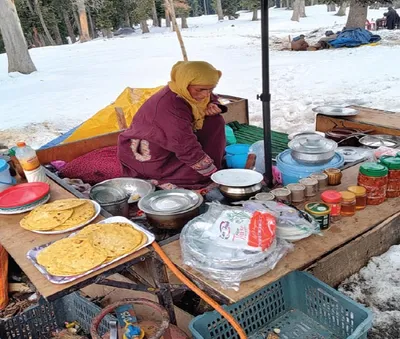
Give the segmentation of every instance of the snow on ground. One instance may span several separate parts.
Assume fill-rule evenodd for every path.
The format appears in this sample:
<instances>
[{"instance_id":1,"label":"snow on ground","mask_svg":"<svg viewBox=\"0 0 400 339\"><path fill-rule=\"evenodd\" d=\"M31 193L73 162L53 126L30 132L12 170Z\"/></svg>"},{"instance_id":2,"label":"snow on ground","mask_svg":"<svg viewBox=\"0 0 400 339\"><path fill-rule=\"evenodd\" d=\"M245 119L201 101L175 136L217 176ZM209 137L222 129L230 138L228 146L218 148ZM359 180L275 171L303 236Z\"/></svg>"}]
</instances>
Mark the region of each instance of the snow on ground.
<instances>
[{"instance_id":1,"label":"snow on ground","mask_svg":"<svg viewBox=\"0 0 400 339\"><path fill-rule=\"evenodd\" d=\"M154 28L150 34L143 35L138 33L126 38L100 39L82 44L68 45L31 49L30 53L38 69L36 73L27 76L18 74L7 75L7 59L5 54L0 55L0 141L11 144L22 138L35 146L39 146L80 123L114 100L125 87L152 87L167 83L171 67L181 56L176 34L164 28ZM327 29L341 30L347 19L327 12L325 5L306 8L307 17L298 22L289 21L293 11L278 9L270 9L270 33L271 39L270 70L272 101L272 127L277 130L291 132L297 129L313 128L314 116L311 108L324 104L357 104L395 111L399 111L396 92L400 83L400 68L396 67L400 47L397 43L398 32L381 32L387 38L380 46L312 52L300 52L280 51L287 46L288 37L304 33L310 41L317 41ZM207 60L223 71L223 75L217 92L248 98L252 123L261 125L261 103L255 98L261 91L261 57L260 22L251 22L251 13L241 13L239 20L218 22L215 15L188 19L190 28L182 31L189 58L193 60ZM368 18L381 18L385 9L369 11Z\"/></svg>"},{"instance_id":2,"label":"snow on ground","mask_svg":"<svg viewBox=\"0 0 400 339\"><path fill-rule=\"evenodd\" d=\"M400 245L396 245L391 247L388 252L378 257L373 257L368 264L358 273L352 276L346 280L339 286L339 290L358 302L363 304L372 309L374 314L373 327L368 337L370 339L396 339L400 338L400 285L399 281L400 273Z\"/></svg>"}]
</instances>

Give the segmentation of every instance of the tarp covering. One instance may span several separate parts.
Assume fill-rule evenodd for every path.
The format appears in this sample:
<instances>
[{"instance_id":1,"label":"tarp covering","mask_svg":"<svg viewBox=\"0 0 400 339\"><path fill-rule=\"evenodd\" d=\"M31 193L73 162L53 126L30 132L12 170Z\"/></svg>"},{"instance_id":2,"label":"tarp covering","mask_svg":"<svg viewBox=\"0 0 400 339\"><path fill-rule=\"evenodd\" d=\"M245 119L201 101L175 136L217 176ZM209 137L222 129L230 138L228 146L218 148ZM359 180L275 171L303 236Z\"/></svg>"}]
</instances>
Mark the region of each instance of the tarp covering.
<instances>
[{"instance_id":1,"label":"tarp covering","mask_svg":"<svg viewBox=\"0 0 400 339\"><path fill-rule=\"evenodd\" d=\"M130 125L135 114L145 101L158 91L163 88L163 86L155 88L131 88L127 87L118 97L114 102L98 112L93 116L79 126L65 139L61 142L66 143L76 141L82 139L93 137L99 135L114 132L119 130L115 108L121 108L124 114L128 126Z\"/></svg>"},{"instance_id":2,"label":"tarp covering","mask_svg":"<svg viewBox=\"0 0 400 339\"><path fill-rule=\"evenodd\" d=\"M347 29L339 33L338 37L336 39L329 42L329 45L334 48L347 47L356 47L367 44L375 43L381 40L381 38L379 35L375 35L365 29L359 28L353 28L351 29Z\"/></svg>"}]
</instances>

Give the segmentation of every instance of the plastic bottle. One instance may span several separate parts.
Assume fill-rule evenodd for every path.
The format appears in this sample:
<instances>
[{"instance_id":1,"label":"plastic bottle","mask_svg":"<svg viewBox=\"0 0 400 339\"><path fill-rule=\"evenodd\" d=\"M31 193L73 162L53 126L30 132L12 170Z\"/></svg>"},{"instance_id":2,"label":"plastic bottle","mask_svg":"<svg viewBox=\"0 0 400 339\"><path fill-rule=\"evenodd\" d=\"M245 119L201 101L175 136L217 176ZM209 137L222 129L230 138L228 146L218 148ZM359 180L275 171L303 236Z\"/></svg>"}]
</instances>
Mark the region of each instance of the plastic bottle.
<instances>
[{"instance_id":1,"label":"plastic bottle","mask_svg":"<svg viewBox=\"0 0 400 339\"><path fill-rule=\"evenodd\" d=\"M29 146L24 143L26 142L18 142L17 147L15 151L15 155L19 162L25 174L26 178L28 182L48 182L44 169L41 165L36 153L36 151Z\"/></svg>"}]
</instances>

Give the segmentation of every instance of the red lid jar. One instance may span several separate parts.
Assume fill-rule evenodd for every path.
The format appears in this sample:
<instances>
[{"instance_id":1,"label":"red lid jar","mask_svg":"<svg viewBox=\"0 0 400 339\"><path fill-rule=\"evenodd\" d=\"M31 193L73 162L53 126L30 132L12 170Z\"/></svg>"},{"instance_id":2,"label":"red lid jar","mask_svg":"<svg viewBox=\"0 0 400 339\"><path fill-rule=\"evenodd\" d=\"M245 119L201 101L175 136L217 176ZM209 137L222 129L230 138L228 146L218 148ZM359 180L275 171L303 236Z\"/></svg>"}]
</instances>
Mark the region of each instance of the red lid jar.
<instances>
[{"instance_id":1,"label":"red lid jar","mask_svg":"<svg viewBox=\"0 0 400 339\"><path fill-rule=\"evenodd\" d=\"M330 206L331 210L331 216L340 216L341 212L341 203L342 197L341 193L338 192L334 190L327 190L321 194L321 198L324 202Z\"/></svg>"}]
</instances>

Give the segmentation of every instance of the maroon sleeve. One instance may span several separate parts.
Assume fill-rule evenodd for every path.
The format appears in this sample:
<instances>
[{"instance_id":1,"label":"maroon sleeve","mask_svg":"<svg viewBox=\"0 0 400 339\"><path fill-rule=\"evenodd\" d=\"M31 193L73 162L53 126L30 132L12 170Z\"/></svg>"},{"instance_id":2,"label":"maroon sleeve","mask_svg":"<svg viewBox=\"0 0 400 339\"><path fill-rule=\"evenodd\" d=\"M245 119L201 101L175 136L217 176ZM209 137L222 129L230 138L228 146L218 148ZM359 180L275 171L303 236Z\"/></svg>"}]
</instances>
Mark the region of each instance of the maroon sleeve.
<instances>
[{"instance_id":1,"label":"maroon sleeve","mask_svg":"<svg viewBox=\"0 0 400 339\"><path fill-rule=\"evenodd\" d=\"M219 102L219 97L213 93L211 93L211 98L210 103L214 103L215 104L221 109L221 113L226 113L228 109L227 106L223 105Z\"/></svg>"},{"instance_id":2,"label":"maroon sleeve","mask_svg":"<svg viewBox=\"0 0 400 339\"><path fill-rule=\"evenodd\" d=\"M217 169L212 160L203 150L201 145L198 141L193 129L193 119L191 109L180 100L174 105L174 107L162 109L162 114L158 114L159 120L153 122L158 125L157 131L162 131L163 135L157 137L159 144L164 148L174 153L178 159L192 168L204 176L209 176L217 170Z\"/></svg>"}]
</instances>

